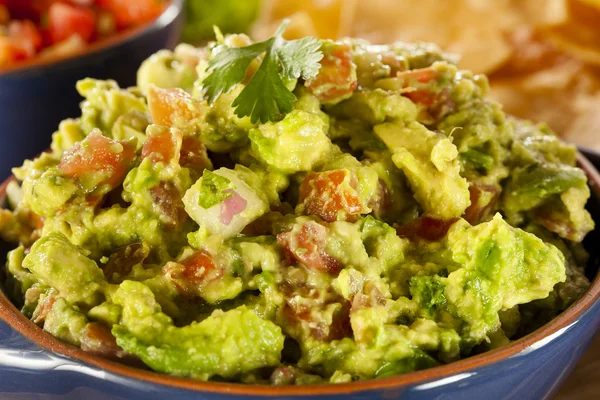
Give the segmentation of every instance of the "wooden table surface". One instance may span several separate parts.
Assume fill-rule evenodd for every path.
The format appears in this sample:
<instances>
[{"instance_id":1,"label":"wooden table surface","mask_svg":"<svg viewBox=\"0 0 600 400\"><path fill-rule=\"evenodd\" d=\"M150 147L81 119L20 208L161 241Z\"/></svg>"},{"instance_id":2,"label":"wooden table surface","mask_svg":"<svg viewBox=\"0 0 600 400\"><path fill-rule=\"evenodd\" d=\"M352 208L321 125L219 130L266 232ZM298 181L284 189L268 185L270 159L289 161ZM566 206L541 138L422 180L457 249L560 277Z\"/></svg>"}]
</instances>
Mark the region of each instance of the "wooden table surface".
<instances>
[{"instance_id":1,"label":"wooden table surface","mask_svg":"<svg viewBox=\"0 0 600 400\"><path fill-rule=\"evenodd\" d=\"M596 400L600 399L600 335L599 333L573 372L559 391L554 400Z\"/></svg>"}]
</instances>

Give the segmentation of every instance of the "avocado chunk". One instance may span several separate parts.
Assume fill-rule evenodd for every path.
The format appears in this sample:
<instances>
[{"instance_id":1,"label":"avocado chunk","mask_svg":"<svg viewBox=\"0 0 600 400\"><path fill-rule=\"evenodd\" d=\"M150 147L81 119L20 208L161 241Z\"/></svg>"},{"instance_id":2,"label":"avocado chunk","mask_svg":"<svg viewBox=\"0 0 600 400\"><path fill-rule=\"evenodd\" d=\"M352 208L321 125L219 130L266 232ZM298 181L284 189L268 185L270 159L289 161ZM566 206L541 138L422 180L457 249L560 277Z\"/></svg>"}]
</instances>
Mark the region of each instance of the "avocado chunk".
<instances>
[{"instance_id":1,"label":"avocado chunk","mask_svg":"<svg viewBox=\"0 0 600 400\"><path fill-rule=\"evenodd\" d=\"M264 320L252 311L243 306L229 311L218 311L202 321L180 328L174 326L171 319L162 312L149 288L139 282L124 281L113 297L114 302L124 308L121 323L113 327L112 332L120 346L128 352L139 357L154 370L175 375L206 379L216 375L227 378L259 368L278 365L283 347L284 337L279 327L272 322Z\"/></svg>"}]
</instances>

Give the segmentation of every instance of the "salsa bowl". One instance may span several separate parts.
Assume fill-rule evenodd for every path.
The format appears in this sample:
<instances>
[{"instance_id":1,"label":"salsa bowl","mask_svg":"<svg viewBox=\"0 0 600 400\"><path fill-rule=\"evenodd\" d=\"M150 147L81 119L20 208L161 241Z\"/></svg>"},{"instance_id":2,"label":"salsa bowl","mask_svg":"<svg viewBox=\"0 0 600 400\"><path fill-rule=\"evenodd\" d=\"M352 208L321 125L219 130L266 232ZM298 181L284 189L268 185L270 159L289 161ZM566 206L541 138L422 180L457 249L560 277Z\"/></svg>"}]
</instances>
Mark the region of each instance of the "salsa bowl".
<instances>
[{"instance_id":1,"label":"salsa bowl","mask_svg":"<svg viewBox=\"0 0 600 400\"><path fill-rule=\"evenodd\" d=\"M567 310L538 330L501 348L446 365L389 378L343 384L274 387L198 381L167 376L123 365L94 356L55 338L24 317L0 290L0 398L37 398L41 394L58 396L68 399L77 399L87 396L96 399L199 399L214 400L237 399L255 400L264 398L309 400L314 399L438 399L512 399L527 400L551 398L584 352L600 326L600 276L598 272L600 250L596 244L600 239L600 233L597 229L589 235L584 243L591 256L586 272L592 283L586 293ZM587 208L596 221L600 221L600 173L585 156L579 155L579 166L587 173L592 194ZM5 201L7 181L0 188L0 206ZM5 244L0 243L0 251L5 254Z\"/></svg>"},{"instance_id":2,"label":"salsa bowl","mask_svg":"<svg viewBox=\"0 0 600 400\"><path fill-rule=\"evenodd\" d=\"M137 70L142 61L162 48L173 48L179 40L183 25L183 0L172 0L162 14L155 20L147 24L122 32L90 45L82 52L46 59L37 59L17 64L0 72L0 140L5 144L0 146L0 179L6 179L10 173L10 168L21 163L23 159L34 156L49 146L51 138L50 133L54 131L61 120L78 115L81 98L74 87L75 82L86 77L92 77L100 79L114 78L123 88L135 84Z\"/></svg>"}]
</instances>

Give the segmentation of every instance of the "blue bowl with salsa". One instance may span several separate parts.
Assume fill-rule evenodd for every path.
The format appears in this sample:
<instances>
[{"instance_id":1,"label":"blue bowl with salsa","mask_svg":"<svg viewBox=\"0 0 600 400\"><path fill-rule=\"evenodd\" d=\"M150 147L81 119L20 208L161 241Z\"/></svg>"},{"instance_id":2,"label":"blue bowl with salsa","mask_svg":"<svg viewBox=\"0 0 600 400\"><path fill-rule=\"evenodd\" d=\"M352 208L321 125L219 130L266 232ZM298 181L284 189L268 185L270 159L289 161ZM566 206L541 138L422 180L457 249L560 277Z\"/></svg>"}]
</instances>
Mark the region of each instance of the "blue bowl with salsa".
<instances>
[{"instance_id":1,"label":"blue bowl with salsa","mask_svg":"<svg viewBox=\"0 0 600 400\"><path fill-rule=\"evenodd\" d=\"M0 398L36 399L59 396L64 399L78 399L82 398L107 399L159 400L163 399L242 400L275 399L318 400L369 400L400 399L409 400L436 399L509 399L530 400L551 398L569 374L591 341L600 326L600 248L596 245L600 240L599 229L588 235L584 243L591 256L586 273L592 284L585 294L567 310L538 330L504 347L443 366L389 378L342 384L295 386L280 387L196 381L162 375L99 358L65 343L45 332L19 312L0 290ZM579 166L588 174L592 195L587 207L595 221L600 221L600 174L587 158L579 156ZM0 205L4 202L6 183L0 187ZM5 254L9 247L0 242L0 254ZM591 158L600 165L600 160Z\"/></svg>"},{"instance_id":2,"label":"blue bowl with salsa","mask_svg":"<svg viewBox=\"0 0 600 400\"><path fill-rule=\"evenodd\" d=\"M81 98L74 87L75 82L86 77L92 77L100 79L114 79L123 87L131 86L135 84L137 70L141 62L160 49L165 48L173 48L178 41L183 27L183 0L172 0L159 17L150 23L119 33L87 46L83 52L46 59L37 58L23 63L16 64L0 72L0 153L0 180L9 177L11 168L49 147L51 136L62 119L78 116Z\"/></svg>"}]
</instances>

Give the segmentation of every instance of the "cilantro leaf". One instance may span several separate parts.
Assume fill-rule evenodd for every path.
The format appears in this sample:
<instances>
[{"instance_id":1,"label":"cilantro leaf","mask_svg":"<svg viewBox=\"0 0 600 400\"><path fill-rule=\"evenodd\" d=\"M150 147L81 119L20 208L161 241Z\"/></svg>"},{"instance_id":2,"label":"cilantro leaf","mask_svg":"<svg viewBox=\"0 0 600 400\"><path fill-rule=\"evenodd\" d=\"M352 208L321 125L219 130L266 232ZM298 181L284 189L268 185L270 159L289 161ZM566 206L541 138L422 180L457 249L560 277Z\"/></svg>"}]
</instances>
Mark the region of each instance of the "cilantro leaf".
<instances>
[{"instance_id":1,"label":"cilantro leaf","mask_svg":"<svg viewBox=\"0 0 600 400\"><path fill-rule=\"evenodd\" d=\"M274 121L293 110L293 105L296 99L294 95L284 83L284 77L291 80L300 78L309 79L318 73L323 55L320 50L320 41L314 38L306 38L290 41L283 39L282 35L289 21L285 20L280 26L273 37L262 42L239 48L222 47L210 62L207 70L210 74L202 82L209 103L214 102L221 94L230 92L236 85L245 79L247 70L251 62L259 56L265 54L261 64L248 83L232 104L238 117L250 117L252 123Z\"/></svg>"},{"instance_id":2,"label":"cilantro leaf","mask_svg":"<svg viewBox=\"0 0 600 400\"><path fill-rule=\"evenodd\" d=\"M240 82L245 78L247 70L251 62L268 48L272 39L241 48L231 48L223 46L217 56L210 61L207 70L211 74L202 82L206 90L206 95L210 103L214 102L221 94L230 92L236 84Z\"/></svg>"},{"instance_id":3,"label":"cilantro leaf","mask_svg":"<svg viewBox=\"0 0 600 400\"><path fill-rule=\"evenodd\" d=\"M280 116L292 111L294 102L296 98L287 88L279 75L274 55L269 52L256 72L253 78L231 105L235 108L235 114L239 117L250 116L252 123L274 121Z\"/></svg>"},{"instance_id":4,"label":"cilantro leaf","mask_svg":"<svg viewBox=\"0 0 600 400\"><path fill-rule=\"evenodd\" d=\"M278 50L277 53L283 69L283 74L290 78L302 78L307 80L317 75L320 66L319 62L323 57L323 53L319 51L321 45L320 41L312 37L306 37L301 39L284 42Z\"/></svg>"},{"instance_id":5,"label":"cilantro leaf","mask_svg":"<svg viewBox=\"0 0 600 400\"><path fill-rule=\"evenodd\" d=\"M216 174L208 170L204 170L200 189L199 200L199 204L202 208L207 209L215 205L220 203L232 195L234 195L232 191L235 187L230 180L225 177Z\"/></svg>"}]
</instances>

